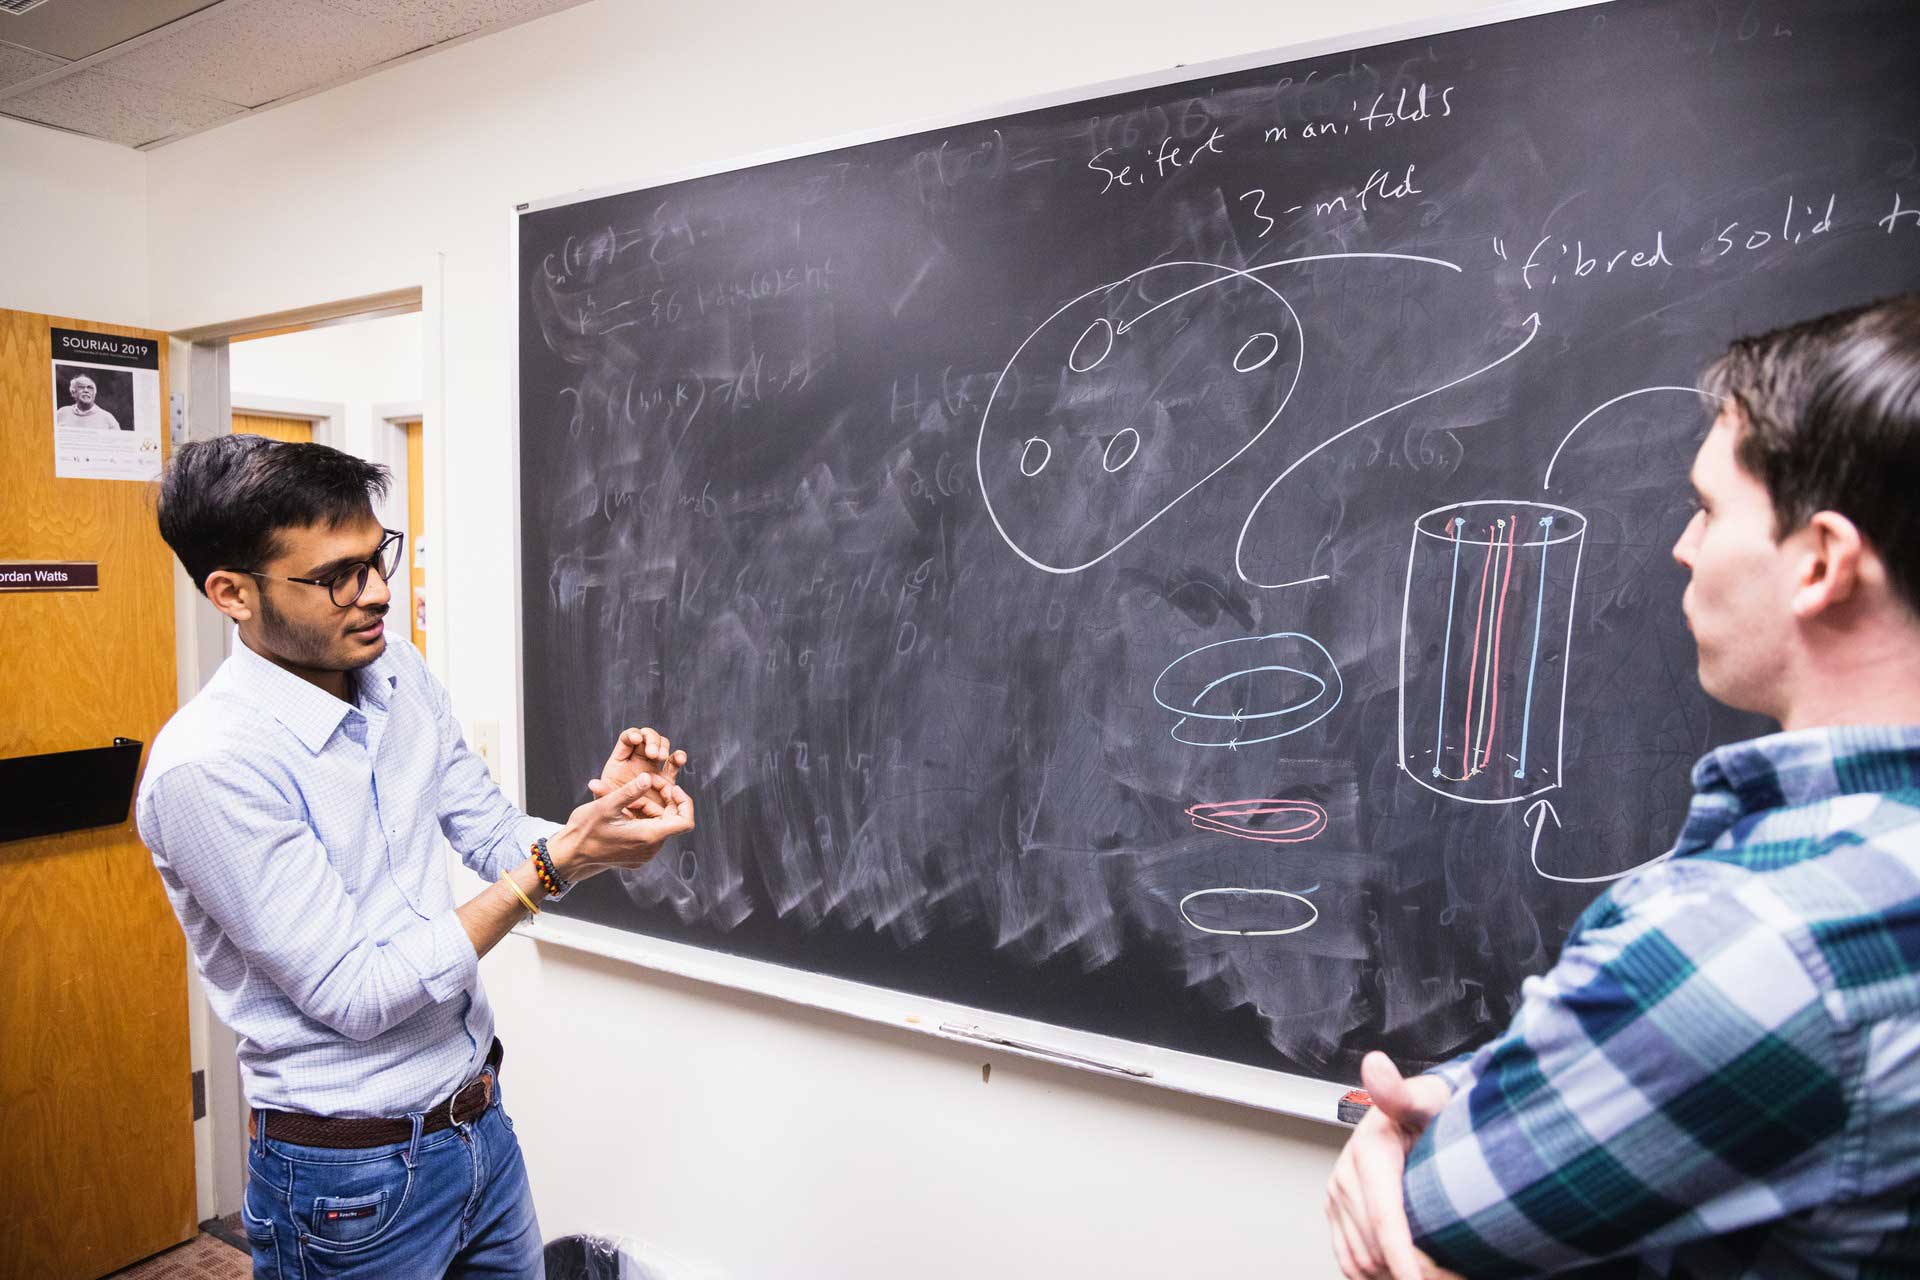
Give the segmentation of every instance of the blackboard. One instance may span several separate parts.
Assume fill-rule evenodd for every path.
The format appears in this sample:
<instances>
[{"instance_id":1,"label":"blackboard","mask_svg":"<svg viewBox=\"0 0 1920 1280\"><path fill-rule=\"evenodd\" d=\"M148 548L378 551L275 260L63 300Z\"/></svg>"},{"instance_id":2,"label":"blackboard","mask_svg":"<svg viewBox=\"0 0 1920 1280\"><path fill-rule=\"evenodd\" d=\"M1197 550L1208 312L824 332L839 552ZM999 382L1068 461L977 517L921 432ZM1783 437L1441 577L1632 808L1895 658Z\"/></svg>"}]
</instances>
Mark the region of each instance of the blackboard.
<instances>
[{"instance_id":1,"label":"blackboard","mask_svg":"<svg viewBox=\"0 0 1920 1280\"><path fill-rule=\"evenodd\" d=\"M662 724L693 752L700 830L645 871L591 880L555 910L624 931L1211 1059L1340 1081L1376 1046L1417 1067L1487 1039L1607 880L1660 855L1677 831L1697 755L1765 728L1701 694L1669 549L1691 514L1684 473L1712 410L1693 382L1727 340L1920 283L1920 10L1906 0L1621 0L1284 61L1176 73L1072 101L520 211L517 224L519 479L526 797L533 811L564 816L624 724Z\"/></svg>"}]
</instances>

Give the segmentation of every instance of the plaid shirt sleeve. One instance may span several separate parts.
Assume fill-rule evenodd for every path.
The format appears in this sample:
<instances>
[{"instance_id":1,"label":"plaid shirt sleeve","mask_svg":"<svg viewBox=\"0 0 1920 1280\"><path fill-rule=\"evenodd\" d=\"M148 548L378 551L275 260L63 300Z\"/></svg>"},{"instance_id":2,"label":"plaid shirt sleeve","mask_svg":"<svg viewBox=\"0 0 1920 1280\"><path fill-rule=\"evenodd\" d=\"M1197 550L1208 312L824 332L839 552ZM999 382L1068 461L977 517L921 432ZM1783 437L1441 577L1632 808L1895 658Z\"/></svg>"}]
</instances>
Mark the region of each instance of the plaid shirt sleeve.
<instances>
[{"instance_id":1,"label":"plaid shirt sleeve","mask_svg":"<svg viewBox=\"0 0 1920 1280\"><path fill-rule=\"evenodd\" d=\"M1506 1032L1474 1054L1437 1070L1457 1091L1411 1153L1404 1188L1416 1242L1442 1266L1481 1279L1562 1270L1729 1233L1827 1202L1838 1192L1837 1149L1848 1119L1840 1039L1807 965L1760 895L1688 892L1686 882L1701 870L1661 867L1603 897L1581 918L1554 969L1524 985L1522 1006Z\"/></svg>"}]
</instances>

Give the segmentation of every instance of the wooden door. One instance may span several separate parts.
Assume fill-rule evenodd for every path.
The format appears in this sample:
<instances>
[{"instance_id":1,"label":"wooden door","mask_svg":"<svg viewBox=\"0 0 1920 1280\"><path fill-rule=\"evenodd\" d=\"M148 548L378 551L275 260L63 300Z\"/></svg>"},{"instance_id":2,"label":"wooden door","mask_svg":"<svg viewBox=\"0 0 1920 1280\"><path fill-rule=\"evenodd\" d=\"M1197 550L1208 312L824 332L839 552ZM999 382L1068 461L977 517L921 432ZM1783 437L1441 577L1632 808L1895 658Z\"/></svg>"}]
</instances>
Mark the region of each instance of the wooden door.
<instances>
[{"instance_id":1,"label":"wooden door","mask_svg":"<svg viewBox=\"0 0 1920 1280\"><path fill-rule=\"evenodd\" d=\"M405 430L407 442L407 501L409 540L407 552L409 591L407 598L410 639L422 656L426 654L426 631L425 600L427 574L421 554L424 549L424 470L423 425L420 420L395 423Z\"/></svg>"},{"instance_id":2,"label":"wooden door","mask_svg":"<svg viewBox=\"0 0 1920 1280\"><path fill-rule=\"evenodd\" d=\"M121 825L0 843L0 1228L0 1278L88 1280L189 1238L196 1231L185 943L130 814ZM162 414L168 404L165 334L0 309L0 559L97 561L98 591L0 594L0 758L108 745L119 735L149 744L177 704L171 556L157 532L147 482L55 478L50 326L153 338L159 342ZM32 804L33 797L5 796L0 804Z\"/></svg>"},{"instance_id":3,"label":"wooden door","mask_svg":"<svg viewBox=\"0 0 1920 1280\"><path fill-rule=\"evenodd\" d=\"M313 437L313 423L306 419L247 412L235 410L232 415L232 432L238 434L255 434L278 440L311 444Z\"/></svg>"}]
</instances>

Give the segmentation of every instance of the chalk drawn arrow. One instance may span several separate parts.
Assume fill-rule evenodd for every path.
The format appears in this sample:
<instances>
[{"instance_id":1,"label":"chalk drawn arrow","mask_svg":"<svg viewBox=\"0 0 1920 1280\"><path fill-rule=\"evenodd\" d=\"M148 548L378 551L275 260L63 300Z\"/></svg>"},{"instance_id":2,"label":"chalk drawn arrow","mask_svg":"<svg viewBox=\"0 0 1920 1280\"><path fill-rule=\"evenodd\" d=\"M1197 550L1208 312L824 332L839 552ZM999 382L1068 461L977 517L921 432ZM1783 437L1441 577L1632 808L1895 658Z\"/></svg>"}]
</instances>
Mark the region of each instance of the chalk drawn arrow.
<instances>
[{"instance_id":1,"label":"chalk drawn arrow","mask_svg":"<svg viewBox=\"0 0 1920 1280\"><path fill-rule=\"evenodd\" d=\"M1539 334L1542 321L1537 311L1524 318L1525 335L1516 346L1485 365L1372 414L1326 438L1303 453L1278 474L1254 502L1243 523L1235 544L1234 555L1236 573L1242 581L1259 588L1284 588L1328 580L1329 575L1322 574L1287 581L1261 582L1249 576L1244 565L1244 551L1249 532L1266 500L1296 470L1314 456L1348 435L1377 420L1420 401L1466 383L1494 369L1521 354Z\"/></svg>"},{"instance_id":2,"label":"chalk drawn arrow","mask_svg":"<svg viewBox=\"0 0 1920 1280\"><path fill-rule=\"evenodd\" d=\"M1544 878L1558 883L1581 884L1605 883L1625 878L1642 869L1664 861L1672 856L1670 851L1628 869L1607 875L1588 877L1567 877L1546 872L1540 865L1538 851L1547 820L1551 818L1556 829L1561 829L1563 825L1553 805L1543 798L1529 806L1522 821L1532 828L1530 858L1534 870Z\"/></svg>"},{"instance_id":3,"label":"chalk drawn arrow","mask_svg":"<svg viewBox=\"0 0 1920 1280\"><path fill-rule=\"evenodd\" d=\"M1522 822L1533 829L1531 845L1531 853L1535 870L1539 871L1537 852L1540 839L1545 827L1546 819L1550 817L1557 829L1562 826L1556 810L1549 800L1542 798L1527 808Z\"/></svg>"}]
</instances>

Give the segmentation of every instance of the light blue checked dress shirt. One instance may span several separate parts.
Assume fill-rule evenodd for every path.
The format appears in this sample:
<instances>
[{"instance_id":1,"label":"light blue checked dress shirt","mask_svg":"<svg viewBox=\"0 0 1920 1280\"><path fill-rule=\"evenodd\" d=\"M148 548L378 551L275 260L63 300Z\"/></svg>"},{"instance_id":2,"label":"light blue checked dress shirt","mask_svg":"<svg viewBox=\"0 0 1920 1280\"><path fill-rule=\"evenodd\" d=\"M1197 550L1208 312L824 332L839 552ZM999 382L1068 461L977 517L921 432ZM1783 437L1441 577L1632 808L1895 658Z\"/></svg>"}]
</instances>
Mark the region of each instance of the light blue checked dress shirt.
<instances>
[{"instance_id":1,"label":"light blue checked dress shirt","mask_svg":"<svg viewBox=\"0 0 1920 1280\"><path fill-rule=\"evenodd\" d=\"M461 737L448 697L408 644L390 642L382 656L356 674L356 705L343 702L248 650L237 638L232 653L205 688L170 720L154 743L138 799L136 820L183 928L214 1012L237 1034L244 1093L252 1107L338 1116L400 1116L432 1106L480 1068L491 1045L494 1017L478 978L478 958L455 913L441 835L473 870L491 881L526 857L529 845L557 825L527 816L507 801Z\"/></svg>"}]
</instances>

